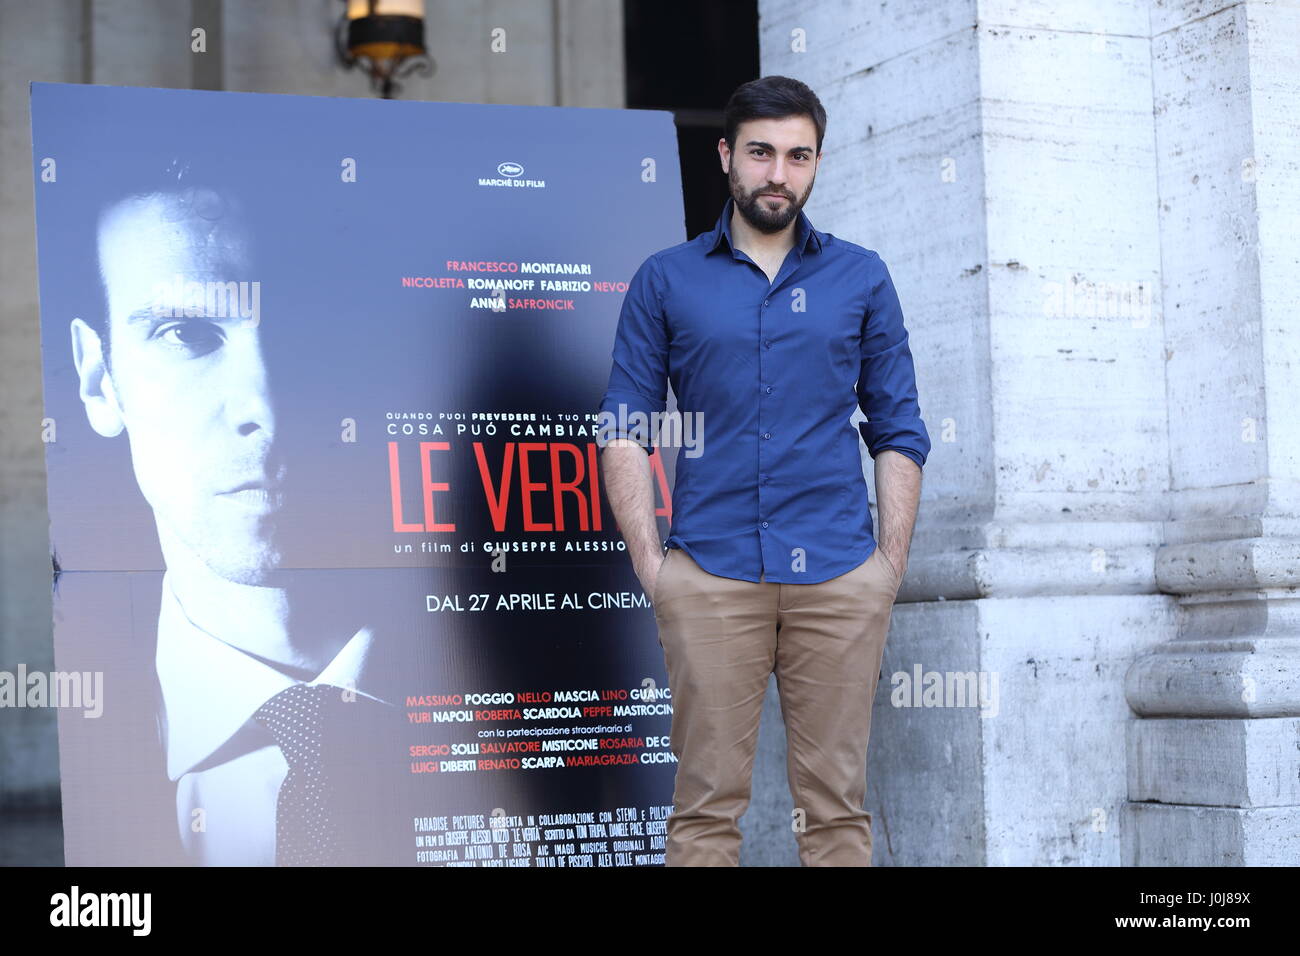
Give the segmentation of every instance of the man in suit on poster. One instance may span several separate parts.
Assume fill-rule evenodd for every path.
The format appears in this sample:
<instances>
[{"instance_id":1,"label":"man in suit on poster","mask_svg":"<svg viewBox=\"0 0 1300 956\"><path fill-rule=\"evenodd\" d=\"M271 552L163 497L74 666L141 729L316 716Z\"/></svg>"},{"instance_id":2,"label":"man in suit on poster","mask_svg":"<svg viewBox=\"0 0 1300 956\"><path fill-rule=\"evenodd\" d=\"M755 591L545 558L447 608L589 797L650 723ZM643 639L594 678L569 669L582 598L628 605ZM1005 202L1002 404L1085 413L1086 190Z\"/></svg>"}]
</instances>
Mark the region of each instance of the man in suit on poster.
<instances>
[{"instance_id":1,"label":"man in suit on poster","mask_svg":"<svg viewBox=\"0 0 1300 956\"><path fill-rule=\"evenodd\" d=\"M414 841L405 801L409 776L401 743L401 655L377 648L380 638L353 590L335 585L334 572L286 567L286 540L291 529L308 525L290 518L292 479L267 332L295 321L290 314L262 315L265 261L259 259L248 209L234 191L190 183L191 168L174 163L165 182L108 203L98 219L97 252L104 297L103 314L71 320L71 343L81 399L93 430L108 438L126 431L136 482L152 510L166 567L159 596L154 666L141 673L118 673L120 699L157 691L157 736L116 740L101 727L71 729L103 733L105 745L120 748L121 765L147 774L160 765L174 786L170 826L159 827L155 808L130 796L140 781L124 770L109 827L121 826L119 845L134 846L144 862L177 860L200 865L292 865L414 862ZM132 827L147 845L132 843Z\"/></svg>"}]
</instances>

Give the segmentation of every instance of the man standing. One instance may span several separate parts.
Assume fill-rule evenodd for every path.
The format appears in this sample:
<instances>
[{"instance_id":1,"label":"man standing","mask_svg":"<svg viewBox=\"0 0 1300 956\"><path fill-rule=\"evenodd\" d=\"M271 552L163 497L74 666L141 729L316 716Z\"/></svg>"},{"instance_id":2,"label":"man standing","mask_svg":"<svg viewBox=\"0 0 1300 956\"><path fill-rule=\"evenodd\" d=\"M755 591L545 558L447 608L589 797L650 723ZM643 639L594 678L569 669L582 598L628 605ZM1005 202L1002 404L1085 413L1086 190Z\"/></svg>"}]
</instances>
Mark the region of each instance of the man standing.
<instances>
[{"instance_id":1,"label":"man standing","mask_svg":"<svg viewBox=\"0 0 1300 956\"><path fill-rule=\"evenodd\" d=\"M801 209L812 194L827 117L816 95L798 80L773 75L741 85L728 102L718 153L732 191L714 230L648 257L633 277L620 314L609 385L601 407L602 435L606 490L639 577L654 605L673 698L671 747L679 762L666 848L666 865L738 865L741 836L737 822L748 806L760 715L768 678L775 670L787 736L789 784L795 805L795 828L802 865L871 865L871 815L863 809L871 712L893 603L906 566L929 438L919 410L907 332L889 272L877 253L813 228ZM648 463L652 434L624 424L664 413L667 380L671 380L681 413L695 415L704 435L699 456L680 456L666 558L658 540ZM857 436L849 421L856 404L868 418L858 428L875 463L881 534L874 537Z\"/></svg>"}]
</instances>

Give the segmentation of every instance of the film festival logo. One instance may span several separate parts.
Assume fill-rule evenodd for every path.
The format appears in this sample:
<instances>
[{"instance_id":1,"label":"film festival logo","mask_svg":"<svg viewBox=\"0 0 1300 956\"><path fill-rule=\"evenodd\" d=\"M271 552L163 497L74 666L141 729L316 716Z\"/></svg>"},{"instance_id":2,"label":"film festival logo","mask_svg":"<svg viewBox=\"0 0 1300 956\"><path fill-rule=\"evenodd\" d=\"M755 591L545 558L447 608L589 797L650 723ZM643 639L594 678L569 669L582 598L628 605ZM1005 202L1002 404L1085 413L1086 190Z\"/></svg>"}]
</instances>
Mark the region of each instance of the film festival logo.
<instances>
[{"instance_id":1,"label":"film festival logo","mask_svg":"<svg viewBox=\"0 0 1300 956\"><path fill-rule=\"evenodd\" d=\"M184 276L177 274L168 282L155 283L151 311L155 317L220 318L242 318L247 327L257 327L260 322L260 281L187 280Z\"/></svg>"},{"instance_id":2,"label":"film festival logo","mask_svg":"<svg viewBox=\"0 0 1300 956\"><path fill-rule=\"evenodd\" d=\"M656 446L660 448L682 447L687 458L701 457L704 450L704 425L702 412L647 412L619 403L616 411L602 410L597 417L597 445L606 447L611 439L626 438L649 447L657 434Z\"/></svg>"}]
</instances>

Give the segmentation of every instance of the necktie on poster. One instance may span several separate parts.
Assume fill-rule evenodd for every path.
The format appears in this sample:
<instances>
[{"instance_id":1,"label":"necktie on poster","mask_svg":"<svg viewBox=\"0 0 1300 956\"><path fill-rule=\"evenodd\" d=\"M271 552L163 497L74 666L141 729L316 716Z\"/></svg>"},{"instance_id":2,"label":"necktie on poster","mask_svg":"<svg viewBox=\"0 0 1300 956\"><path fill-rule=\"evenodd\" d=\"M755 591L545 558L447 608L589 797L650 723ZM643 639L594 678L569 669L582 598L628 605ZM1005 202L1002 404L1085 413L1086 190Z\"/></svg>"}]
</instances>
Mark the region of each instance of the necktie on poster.
<instances>
[{"instance_id":1,"label":"necktie on poster","mask_svg":"<svg viewBox=\"0 0 1300 956\"><path fill-rule=\"evenodd\" d=\"M277 798L276 831L276 866L310 866L336 864L338 818L330 811L331 787L325 772L322 750L323 719L322 712L343 690L329 685L299 684L292 685L274 696L256 712L255 719L271 733L288 763L288 769Z\"/></svg>"}]
</instances>

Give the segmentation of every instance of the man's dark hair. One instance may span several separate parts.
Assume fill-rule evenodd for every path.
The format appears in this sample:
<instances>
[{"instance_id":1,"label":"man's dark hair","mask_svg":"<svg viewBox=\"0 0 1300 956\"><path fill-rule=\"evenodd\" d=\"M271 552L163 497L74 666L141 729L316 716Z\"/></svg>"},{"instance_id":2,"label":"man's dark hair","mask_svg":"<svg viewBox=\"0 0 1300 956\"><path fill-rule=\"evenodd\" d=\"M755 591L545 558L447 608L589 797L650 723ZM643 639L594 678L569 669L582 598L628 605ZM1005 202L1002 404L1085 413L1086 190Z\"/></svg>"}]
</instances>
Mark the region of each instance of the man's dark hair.
<instances>
[{"instance_id":1,"label":"man's dark hair","mask_svg":"<svg viewBox=\"0 0 1300 956\"><path fill-rule=\"evenodd\" d=\"M817 132L816 150L820 154L826 125L826 113L816 94L804 82L784 76L772 75L749 81L737 88L730 97L724 111L724 135L729 149L734 152L738 128L744 122L757 119L806 115L812 120Z\"/></svg>"},{"instance_id":2,"label":"man's dark hair","mask_svg":"<svg viewBox=\"0 0 1300 956\"><path fill-rule=\"evenodd\" d=\"M166 195L177 196L183 204L198 192L212 188L213 180L210 170L192 157L173 156L161 161L142 164L139 168L132 170L127 182L122 184L111 198L102 203L94 220L94 234L91 239L98 291L95 301L98 306L83 317L87 323L100 337L105 365L111 371L111 323L109 317L108 291L99 256L98 236L108 212L122 203L132 199L146 199Z\"/></svg>"}]
</instances>

